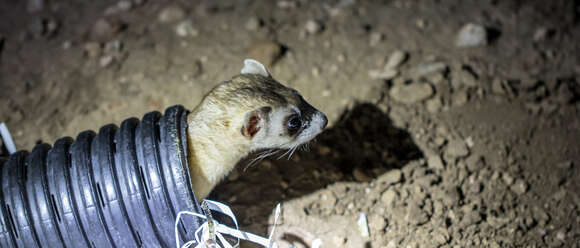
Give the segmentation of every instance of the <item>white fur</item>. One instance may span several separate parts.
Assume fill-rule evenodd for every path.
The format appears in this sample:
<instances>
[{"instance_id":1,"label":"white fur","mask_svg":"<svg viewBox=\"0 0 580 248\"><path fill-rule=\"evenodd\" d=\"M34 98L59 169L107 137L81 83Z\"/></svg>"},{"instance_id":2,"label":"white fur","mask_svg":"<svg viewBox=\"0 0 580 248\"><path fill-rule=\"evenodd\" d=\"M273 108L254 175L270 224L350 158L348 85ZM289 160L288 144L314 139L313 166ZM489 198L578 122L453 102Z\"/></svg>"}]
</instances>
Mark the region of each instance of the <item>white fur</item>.
<instances>
[{"instance_id":1,"label":"white fur","mask_svg":"<svg viewBox=\"0 0 580 248\"><path fill-rule=\"evenodd\" d=\"M245 59L244 62L244 66L241 70L241 74L256 74L268 77L270 76L269 72L266 69L264 65L257 61L253 59Z\"/></svg>"}]
</instances>

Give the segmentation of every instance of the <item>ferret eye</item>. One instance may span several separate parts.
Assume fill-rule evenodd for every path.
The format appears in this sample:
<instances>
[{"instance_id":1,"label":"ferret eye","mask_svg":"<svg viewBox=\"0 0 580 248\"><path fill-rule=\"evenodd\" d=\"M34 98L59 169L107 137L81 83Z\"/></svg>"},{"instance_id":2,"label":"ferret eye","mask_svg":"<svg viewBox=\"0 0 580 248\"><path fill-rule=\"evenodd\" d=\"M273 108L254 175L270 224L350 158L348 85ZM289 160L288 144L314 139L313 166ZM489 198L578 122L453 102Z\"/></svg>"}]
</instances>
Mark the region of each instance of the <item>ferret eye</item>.
<instances>
[{"instance_id":1,"label":"ferret eye","mask_svg":"<svg viewBox=\"0 0 580 248\"><path fill-rule=\"evenodd\" d=\"M300 116L292 116L294 117L290 117L286 125L289 131L291 132L295 132L299 129L300 129L302 125L302 120L298 117Z\"/></svg>"}]
</instances>

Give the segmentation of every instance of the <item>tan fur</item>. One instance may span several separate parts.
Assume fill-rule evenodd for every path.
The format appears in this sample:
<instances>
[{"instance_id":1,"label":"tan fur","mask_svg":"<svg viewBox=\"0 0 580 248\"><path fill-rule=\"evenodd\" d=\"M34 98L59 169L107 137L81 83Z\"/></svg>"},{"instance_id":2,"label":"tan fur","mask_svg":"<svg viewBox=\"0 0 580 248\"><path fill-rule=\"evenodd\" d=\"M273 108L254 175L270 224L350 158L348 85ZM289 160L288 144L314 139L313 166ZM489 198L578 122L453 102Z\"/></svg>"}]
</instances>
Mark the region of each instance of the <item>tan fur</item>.
<instances>
[{"instance_id":1,"label":"tan fur","mask_svg":"<svg viewBox=\"0 0 580 248\"><path fill-rule=\"evenodd\" d=\"M245 116L251 110L265 106L282 106L290 103L299 104L301 100L295 91L282 85L270 77L252 74L242 74L216 86L188 116L188 147L189 155L188 159L194 190L198 198L205 198L210 192L234 167L238 161L256 149L251 139L242 135L241 131Z\"/></svg>"}]
</instances>

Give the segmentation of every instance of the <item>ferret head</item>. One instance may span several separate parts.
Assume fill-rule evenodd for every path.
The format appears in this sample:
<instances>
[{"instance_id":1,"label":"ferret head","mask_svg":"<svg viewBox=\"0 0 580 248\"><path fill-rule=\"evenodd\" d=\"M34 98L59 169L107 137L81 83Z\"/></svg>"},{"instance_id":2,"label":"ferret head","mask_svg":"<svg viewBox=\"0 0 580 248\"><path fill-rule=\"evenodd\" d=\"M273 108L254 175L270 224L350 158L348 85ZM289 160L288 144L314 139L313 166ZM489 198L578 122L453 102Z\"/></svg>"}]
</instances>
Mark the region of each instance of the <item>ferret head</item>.
<instances>
[{"instance_id":1,"label":"ferret head","mask_svg":"<svg viewBox=\"0 0 580 248\"><path fill-rule=\"evenodd\" d=\"M305 101L298 91L283 85L271 77L269 73L263 65L255 60L246 59L241 74L217 86L208 95L205 100L207 106L220 106L223 117L228 116L228 119L220 120L250 146L250 151L275 148L292 149L306 143L322 132L327 123L327 117L321 112Z\"/></svg>"}]
</instances>

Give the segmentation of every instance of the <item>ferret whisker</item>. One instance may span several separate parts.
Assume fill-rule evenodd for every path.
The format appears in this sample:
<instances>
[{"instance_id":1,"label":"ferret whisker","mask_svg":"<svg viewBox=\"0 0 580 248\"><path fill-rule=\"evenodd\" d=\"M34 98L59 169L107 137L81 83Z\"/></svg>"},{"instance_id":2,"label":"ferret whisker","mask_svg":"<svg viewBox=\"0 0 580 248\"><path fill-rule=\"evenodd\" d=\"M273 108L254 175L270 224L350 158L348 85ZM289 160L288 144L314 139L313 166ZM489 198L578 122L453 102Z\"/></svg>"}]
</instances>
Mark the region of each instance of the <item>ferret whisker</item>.
<instances>
[{"instance_id":1,"label":"ferret whisker","mask_svg":"<svg viewBox=\"0 0 580 248\"><path fill-rule=\"evenodd\" d=\"M292 148L291 148L287 150L284 154L280 155L277 159L280 159L284 157L290 152Z\"/></svg>"},{"instance_id":2,"label":"ferret whisker","mask_svg":"<svg viewBox=\"0 0 580 248\"><path fill-rule=\"evenodd\" d=\"M291 159L291 158L294 153L301 145L297 145L299 146L296 146L292 148L290 153L288 157L288 160Z\"/></svg>"},{"instance_id":3,"label":"ferret whisker","mask_svg":"<svg viewBox=\"0 0 580 248\"><path fill-rule=\"evenodd\" d=\"M244 169L244 173L249 167L251 167L262 161L264 159L271 155L275 154L276 153L280 151L276 149L269 149L260 153L253 159L248 164Z\"/></svg>"}]
</instances>

